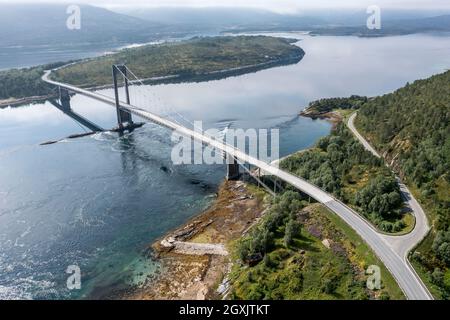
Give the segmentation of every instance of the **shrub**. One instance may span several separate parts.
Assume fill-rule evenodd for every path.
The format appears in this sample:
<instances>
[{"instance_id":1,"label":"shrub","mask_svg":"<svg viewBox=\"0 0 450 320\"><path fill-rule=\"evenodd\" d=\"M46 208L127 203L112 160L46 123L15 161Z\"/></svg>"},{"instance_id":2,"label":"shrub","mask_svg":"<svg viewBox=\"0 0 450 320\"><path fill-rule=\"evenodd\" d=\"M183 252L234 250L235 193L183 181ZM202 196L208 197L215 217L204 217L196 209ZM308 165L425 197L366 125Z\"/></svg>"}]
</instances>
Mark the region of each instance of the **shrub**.
<instances>
[{"instance_id":1,"label":"shrub","mask_svg":"<svg viewBox=\"0 0 450 320\"><path fill-rule=\"evenodd\" d=\"M327 294L333 294L337 288L337 284L335 280L334 282L334 279L328 278L323 278L321 287L321 291Z\"/></svg>"},{"instance_id":2,"label":"shrub","mask_svg":"<svg viewBox=\"0 0 450 320\"><path fill-rule=\"evenodd\" d=\"M270 268L272 268L276 266L276 262L272 260L269 254L266 254L263 259L263 264L264 262L265 267Z\"/></svg>"},{"instance_id":3,"label":"shrub","mask_svg":"<svg viewBox=\"0 0 450 320\"><path fill-rule=\"evenodd\" d=\"M448 267L450 264L450 228L446 231L439 231L436 236L433 242L432 248L438 258L442 260Z\"/></svg>"},{"instance_id":4,"label":"shrub","mask_svg":"<svg viewBox=\"0 0 450 320\"><path fill-rule=\"evenodd\" d=\"M286 225L285 230L285 234L284 238L285 246L287 247L291 245L292 245L294 238L298 237L298 236L300 233L300 224L296 221L294 219L290 219Z\"/></svg>"},{"instance_id":5,"label":"shrub","mask_svg":"<svg viewBox=\"0 0 450 320\"><path fill-rule=\"evenodd\" d=\"M387 221L382 221L379 226L382 231L387 232L392 232L393 230L393 224Z\"/></svg>"},{"instance_id":6,"label":"shrub","mask_svg":"<svg viewBox=\"0 0 450 320\"><path fill-rule=\"evenodd\" d=\"M379 300L390 300L390 295L386 292L384 291L383 290L379 296Z\"/></svg>"},{"instance_id":7,"label":"shrub","mask_svg":"<svg viewBox=\"0 0 450 320\"><path fill-rule=\"evenodd\" d=\"M435 268L435 269L431 275L432 282L437 285L442 287L444 284L444 274L441 270L440 268Z\"/></svg>"}]
</instances>

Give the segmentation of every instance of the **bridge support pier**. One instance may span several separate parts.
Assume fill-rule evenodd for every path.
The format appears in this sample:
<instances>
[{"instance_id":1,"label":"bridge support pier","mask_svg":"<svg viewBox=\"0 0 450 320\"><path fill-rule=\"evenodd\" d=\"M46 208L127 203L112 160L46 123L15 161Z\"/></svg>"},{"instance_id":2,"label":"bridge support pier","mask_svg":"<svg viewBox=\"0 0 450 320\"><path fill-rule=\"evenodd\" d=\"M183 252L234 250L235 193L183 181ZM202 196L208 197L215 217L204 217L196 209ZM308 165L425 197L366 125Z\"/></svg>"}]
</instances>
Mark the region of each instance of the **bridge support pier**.
<instances>
[{"instance_id":1,"label":"bridge support pier","mask_svg":"<svg viewBox=\"0 0 450 320\"><path fill-rule=\"evenodd\" d=\"M237 180L240 178L239 165L236 159L233 157L229 155L227 155L227 174L226 178L228 181L232 181ZM229 158L232 157L232 159Z\"/></svg>"},{"instance_id":2,"label":"bridge support pier","mask_svg":"<svg viewBox=\"0 0 450 320\"><path fill-rule=\"evenodd\" d=\"M125 90L126 98L126 103L130 105L129 85L127 75L127 68L123 65L113 65L112 68L113 79L116 107L118 123L118 130L124 130L124 123L129 128L133 128L134 126L131 113L125 111L120 108L119 92L118 83L118 79L119 73L123 77L123 81Z\"/></svg>"},{"instance_id":3,"label":"bridge support pier","mask_svg":"<svg viewBox=\"0 0 450 320\"><path fill-rule=\"evenodd\" d=\"M66 111L71 111L70 96L69 91L60 87L59 88L59 98L61 107Z\"/></svg>"}]
</instances>

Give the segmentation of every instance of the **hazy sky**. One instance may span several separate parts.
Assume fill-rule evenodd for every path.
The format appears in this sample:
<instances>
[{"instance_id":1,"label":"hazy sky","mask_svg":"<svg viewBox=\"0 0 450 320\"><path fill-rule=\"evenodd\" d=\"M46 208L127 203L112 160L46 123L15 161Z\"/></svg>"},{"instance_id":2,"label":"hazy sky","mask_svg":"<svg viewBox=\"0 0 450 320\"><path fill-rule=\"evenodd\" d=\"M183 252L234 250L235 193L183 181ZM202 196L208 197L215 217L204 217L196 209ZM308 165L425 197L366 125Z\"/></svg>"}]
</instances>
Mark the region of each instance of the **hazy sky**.
<instances>
[{"instance_id":1,"label":"hazy sky","mask_svg":"<svg viewBox=\"0 0 450 320\"><path fill-rule=\"evenodd\" d=\"M58 1L54 0L0 0L0 3L16 3L20 2L37 3L45 3L52 2L59 3L63 2L72 3L86 3L105 7L126 6L145 6L149 7L168 6L182 6L203 7L214 6L237 7L246 7L266 9L279 12L297 12L303 9L322 8L365 8L371 5L377 5L383 8L422 9L442 9L440 8L450 9L450 0L339 0L244 0L72 0L62 0Z\"/></svg>"}]
</instances>

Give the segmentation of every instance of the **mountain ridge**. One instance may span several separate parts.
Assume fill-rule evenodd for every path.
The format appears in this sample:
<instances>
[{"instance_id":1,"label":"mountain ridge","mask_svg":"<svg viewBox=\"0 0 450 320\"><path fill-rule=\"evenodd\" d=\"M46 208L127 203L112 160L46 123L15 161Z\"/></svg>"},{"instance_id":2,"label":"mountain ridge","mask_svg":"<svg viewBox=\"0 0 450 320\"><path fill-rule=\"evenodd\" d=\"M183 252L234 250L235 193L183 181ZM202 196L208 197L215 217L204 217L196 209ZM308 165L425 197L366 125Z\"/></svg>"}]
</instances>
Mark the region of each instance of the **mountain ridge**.
<instances>
[{"instance_id":1,"label":"mountain ridge","mask_svg":"<svg viewBox=\"0 0 450 320\"><path fill-rule=\"evenodd\" d=\"M84 43L105 43L109 42L126 43L137 41L150 41L155 39L155 30L159 30L164 27L159 24L128 16L98 7L87 5L80 5L81 17L81 28L77 30L69 30L65 24L70 15L66 13L68 6L60 4L41 4L13 5L1 5L0 16L0 42L2 47L13 46L32 46L56 44L63 45L70 45Z\"/></svg>"}]
</instances>

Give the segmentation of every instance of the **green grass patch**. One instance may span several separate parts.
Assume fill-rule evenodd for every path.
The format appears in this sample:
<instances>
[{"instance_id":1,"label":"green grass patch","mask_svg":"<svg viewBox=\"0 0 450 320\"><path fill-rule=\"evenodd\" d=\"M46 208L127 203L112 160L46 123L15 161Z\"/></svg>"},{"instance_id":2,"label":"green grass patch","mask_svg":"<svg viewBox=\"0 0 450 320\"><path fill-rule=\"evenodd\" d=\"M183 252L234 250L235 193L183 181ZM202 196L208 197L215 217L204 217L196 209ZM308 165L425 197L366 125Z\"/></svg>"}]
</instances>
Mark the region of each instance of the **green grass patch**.
<instances>
[{"instance_id":1,"label":"green grass patch","mask_svg":"<svg viewBox=\"0 0 450 320\"><path fill-rule=\"evenodd\" d=\"M283 195L276 198L264 219L254 226L249 235L231 245L232 259L235 263L229 276L232 287L230 299L286 299L290 300L341 299L405 299L402 292L391 275L362 239L338 217L319 204L308 205L305 201L296 199L292 191L287 191L288 196ZM382 289L375 291L368 290L366 286L367 276L364 271L370 265L380 265L382 276ZM299 231L287 242L287 233L292 219L297 220L300 225ZM241 256L254 257L256 253L260 258L248 264Z\"/></svg>"},{"instance_id":2,"label":"green grass patch","mask_svg":"<svg viewBox=\"0 0 450 320\"><path fill-rule=\"evenodd\" d=\"M399 299L405 299L404 295L394 278L378 257L374 253L356 232L341 219L336 215L322 206L317 209L330 220L334 226L344 234L347 239L343 241L348 241L350 246L354 247L354 256L361 266L365 268L370 265L377 265L380 267L382 276L382 285L392 299L398 300Z\"/></svg>"}]
</instances>

